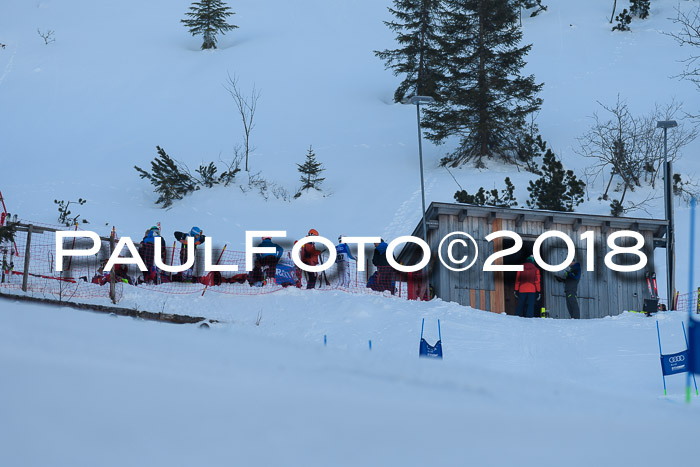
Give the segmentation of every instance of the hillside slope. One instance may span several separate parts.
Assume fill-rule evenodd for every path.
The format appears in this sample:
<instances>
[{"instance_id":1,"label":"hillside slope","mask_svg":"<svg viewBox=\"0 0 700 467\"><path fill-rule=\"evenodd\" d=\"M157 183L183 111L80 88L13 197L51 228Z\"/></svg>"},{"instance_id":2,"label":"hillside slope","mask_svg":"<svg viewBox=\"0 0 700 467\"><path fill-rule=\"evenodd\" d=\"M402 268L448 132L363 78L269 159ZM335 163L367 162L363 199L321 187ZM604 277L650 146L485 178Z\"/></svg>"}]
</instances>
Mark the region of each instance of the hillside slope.
<instances>
[{"instance_id":1,"label":"hillside slope","mask_svg":"<svg viewBox=\"0 0 700 467\"><path fill-rule=\"evenodd\" d=\"M339 234L396 236L410 233L420 217L420 197L414 108L391 102L397 81L372 52L394 46L393 35L381 22L390 18L387 0L270 2L239 1L232 5L238 29L220 38L218 50L199 51L200 39L191 37L180 21L191 2L184 0L99 2L46 0L37 2L11 1L0 5L0 40L8 46L0 51L0 125L1 188L10 207L25 218L51 223L56 217L53 199L89 199L79 211L95 230L106 231L113 224L121 234L138 235L159 220L167 233L196 225L240 250L245 229L283 228L295 239L313 227L334 240ZM676 0L653 1L650 20L632 22L632 33L610 32L608 0L577 2L549 0L547 11L536 18L523 17L525 41L533 44L526 69L545 85L542 95L545 102L537 119L542 133L567 166L575 169L580 177L590 161L576 155L577 139L591 124L589 116L620 95L634 112L643 113L674 98L686 104L686 111L696 111L697 93L692 84L674 79L688 53L663 32L678 30L671 20ZM158 144L194 170L201 162L232 158L233 147L242 141L242 128L231 98L224 86L228 73L238 76L244 93L256 86L262 92L253 133L252 171L294 193L299 184L296 167L311 144L326 167L325 196L309 195L290 203L233 188L200 191L165 211L155 206L150 184L138 178L134 165L147 168ZM530 174L493 163L487 172L467 167L452 171L461 186L473 192L480 186L500 186L505 175L512 177L523 205ZM454 145L435 146L425 143L427 201L451 201L458 184L437 163ZM589 186L589 200L579 208L582 212L608 213L608 204L596 201L602 186ZM700 149L696 140L675 169L693 175L699 166L691 155ZM663 218L660 191L647 211L633 214ZM679 205L679 252L685 244L684 208ZM46 46L36 30L54 30L56 41ZM681 9L693 8L697 2L682 2ZM646 189L632 196L646 197ZM688 269L681 261L679 271Z\"/></svg>"},{"instance_id":2,"label":"hillside slope","mask_svg":"<svg viewBox=\"0 0 700 467\"><path fill-rule=\"evenodd\" d=\"M582 466L599 465L628 465L647 466L693 462L697 458L690 449L667 450L654 438L670 430L676 446L692 446L699 405L682 403L685 376L668 377L669 397L663 397L654 320L633 314L593 321L531 320L475 311L444 303L411 303L379 298L337 296L316 292L302 300L293 293L259 298L255 303L264 310L260 326L255 325L258 309L244 307L228 310L231 319L206 331L191 325L169 325L3 301L0 316L0 368L4 378L0 390L0 463L4 465L305 465L493 465ZM445 358L442 362L417 359L420 316L426 316L426 339L437 340L436 317L441 319ZM680 312L659 315L666 353L683 349Z\"/></svg>"}]
</instances>

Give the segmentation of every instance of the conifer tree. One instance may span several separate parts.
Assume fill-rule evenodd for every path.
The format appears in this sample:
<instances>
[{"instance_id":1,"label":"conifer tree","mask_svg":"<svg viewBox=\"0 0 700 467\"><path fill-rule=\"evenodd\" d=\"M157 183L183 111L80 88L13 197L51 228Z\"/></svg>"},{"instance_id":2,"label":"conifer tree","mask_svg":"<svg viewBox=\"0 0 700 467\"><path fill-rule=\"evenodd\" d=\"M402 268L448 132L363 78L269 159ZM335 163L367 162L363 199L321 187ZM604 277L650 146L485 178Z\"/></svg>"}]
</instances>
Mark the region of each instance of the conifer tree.
<instances>
[{"instance_id":1,"label":"conifer tree","mask_svg":"<svg viewBox=\"0 0 700 467\"><path fill-rule=\"evenodd\" d=\"M508 161L513 160L519 132L523 131L527 116L540 108L542 100L536 97L542 86L535 83L534 75L522 76L522 70L526 63L524 59L532 45L519 46L523 34L517 24L519 3L515 0L444 0L446 7L440 33L440 42L444 60L446 76L437 105L426 108L425 127L429 130L428 138L438 143L451 136L460 136L459 147L441 161L445 165L458 166L473 159L478 167L484 167L484 159L496 157Z\"/></svg>"},{"instance_id":2,"label":"conifer tree","mask_svg":"<svg viewBox=\"0 0 700 467\"><path fill-rule=\"evenodd\" d=\"M630 9L629 13L638 17L641 19L645 19L649 16L650 4L650 0L630 0Z\"/></svg>"},{"instance_id":3,"label":"conifer tree","mask_svg":"<svg viewBox=\"0 0 700 467\"><path fill-rule=\"evenodd\" d=\"M488 191L481 186L474 195L469 194L466 190L458 190L454 195L455 201L459 203L470 204L482 206L487 205L499 207L513 207L518 205L514 192L515 188L509 177L505 177L505 188L501 190L500 195L496 188Z\"/></svg>"},{"instance_id":4,"label":"conifer tree","mask_svg":"<svg viewBox=\"0 0 700 467\"><path fill-rule=\"evenodd\" d=\"M632 18L630 14L627 9L623 9L623 11L614 19L618 21L618 24L613 27L611 31L629 31L631 30L629 26L631 22Z\"/></svg>"},{"instance_id":5,"label":"conifer tree","mask_svg":"<svg viewBox=\"0 0 700 467\"><path fill-rule=\"evenodd\" d=\"M158 157L151 162L151 166L152 174L136 166L134 166L142 179L148 179L154 187L154 191L160 195L155 204L162 204L162 207L166 208L172 205L173 201L181 199L188 194L199 189L196 181L189 172L186 167L182 167L167 154L161 147L157 146Z\"/></svg>"},{"instance_id":6,"label":"conifer tree","mask_svg":"<svg viewBox=\"0 0 700 467\"><path fill-rule=\"evenodd\" d=\"M517 2L522 9L534 9L530 14L531 17L534 17L544 11L547 11L547 6L543 5L541 0L517 0Z\"/></svg>"},{"instance_id":7,"label":"conifer tree","mask_svg":"<svg viewBox=\"0 0 700 467\"><path fill-rule=\"evenodd\" d=\"M400 102L406 97L412 95L432 96L437 99L437 92L442 75L441 53L438 39L439 27L439 17L443 0L393 0L394 8L388 8L396 20L383 22L395 33L399 48L391 50L375 51L375 55L384 61L387 68L392 69L395 76L403 76L403 80L395 91L394 98L395 102Z\"/></svg>"},{"instance_id":8,"label":"conifer tree","mask_svg":"<svg viewBox=\"0 0 700 467\"><path fill-rule=\"evenodd\" d=\"M203 35L203 42L201 49L205 49L216 48L216 37L217 33L225 34L225 32L238 28L238 26L227 23L227 18L236 13L230 12L231 8L227 6L223 1L217 0L202 0L199 2L194 2L190 8L190 12L185 15L191 18L180 20L189 28L189 32L194 36L199 35Z\"/></svg>"},{"instance_id":9,"label":"conifer tree","mask_svg":"<svg viewBox=\"0 0 700 467\"><path fill-rule=\"evenodd\" d=\"M540 179L529 182L528 190L531 198L526 202L529 207L548 210L573 212L574 208L583 202L585 183L577 178L572 170L565 170L562 163L556 157L550 148L544 153Z\"/></svg>"},{"instance_id":10,"label":"conifer tree","mask_svg":"<svg viewBox=\"0 0 700 467\"><path fill-rule=\"evenodd\" d=\"M298 170L301 174L300 179L302 185L294 198L298 198L304 190L314 189L321 192L320 186L325 179L320 177L320 175L325 169L322 164L316 160L316 156L311 146L310 145L304 164L297 164Z\"/></svg>"}]
</instances>

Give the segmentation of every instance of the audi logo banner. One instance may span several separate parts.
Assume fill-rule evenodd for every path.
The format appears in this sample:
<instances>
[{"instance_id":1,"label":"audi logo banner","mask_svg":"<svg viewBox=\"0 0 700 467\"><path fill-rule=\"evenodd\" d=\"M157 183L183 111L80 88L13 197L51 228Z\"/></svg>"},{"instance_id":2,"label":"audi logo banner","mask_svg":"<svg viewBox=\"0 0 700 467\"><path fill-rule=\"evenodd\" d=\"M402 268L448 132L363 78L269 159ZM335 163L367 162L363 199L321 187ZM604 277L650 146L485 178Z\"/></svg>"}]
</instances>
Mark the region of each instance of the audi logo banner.
<instances>
[{"instance_id":1,"label":"audi logo banner","mask_svg":"<svg viewBox=\"0 0 700 467\"><path fill-rule=\"evenodd\" d=\"M661 356L662 367L664 376L672 375L674 374L686 372L688 371L687 361L688 359L687 350L678 353L665 355Z\"/></svg>"}]
</instances>

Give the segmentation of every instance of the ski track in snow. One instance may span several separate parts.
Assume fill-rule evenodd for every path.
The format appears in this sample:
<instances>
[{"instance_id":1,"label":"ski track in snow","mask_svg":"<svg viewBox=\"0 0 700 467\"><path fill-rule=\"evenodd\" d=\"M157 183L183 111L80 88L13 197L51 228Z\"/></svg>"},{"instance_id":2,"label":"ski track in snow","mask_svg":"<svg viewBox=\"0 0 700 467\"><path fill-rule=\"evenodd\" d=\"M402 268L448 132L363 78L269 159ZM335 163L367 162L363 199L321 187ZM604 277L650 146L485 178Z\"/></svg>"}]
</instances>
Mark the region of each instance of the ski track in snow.
<instances>
[{"instance_id":1,"label":"ski track in snow","mask_svg":"<svg viewBox=\"0 0 700 467\"><path fill-rule=\"evenodd\" d=\"M414 213L420 210L421 204L421 191L420 188L412 193L411 197L404 201L396 211L392 220L385 230L385 238L394 238L412 233L415 227L414 222L415 218ZM425 188L426 194L426 204L431 199L429 195L436 184L436 179L430 180ZM428 205L425 206L427 210Z\"/></svg>"},{"instance_id":2,"label":"ski track in snow","mask_svg":"<svg viewBox=\"0 0 700 467\"><path fill-rule=\"evenodd\" d=\"M0 77L0 84L1 86L5 78L9 75L12 70L15 56L17 52L16 48L15 50L10 57L10 58L8 62L3 71L3 73Z\"/></svg>"}]
</instances>

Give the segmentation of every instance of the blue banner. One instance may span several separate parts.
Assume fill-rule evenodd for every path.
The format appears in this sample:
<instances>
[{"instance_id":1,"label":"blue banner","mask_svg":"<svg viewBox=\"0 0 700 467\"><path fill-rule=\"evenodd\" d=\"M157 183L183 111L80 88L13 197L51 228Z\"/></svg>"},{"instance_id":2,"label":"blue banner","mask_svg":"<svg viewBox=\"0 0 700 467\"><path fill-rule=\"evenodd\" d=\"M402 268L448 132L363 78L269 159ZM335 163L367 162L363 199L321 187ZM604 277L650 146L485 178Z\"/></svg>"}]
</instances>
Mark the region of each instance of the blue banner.
<instances>
[{"instance_id":1,"label":"blue banner","mask_svg":"<svg viewBox=\"0 0 700 467\"><path fill-rule=\"evenodd\" d=\"M277 285L292 285L296 283L297 279L296 269L295 266L286 264L278 263L276 269L275 282L276 280Z\"/></svg>"},{"instance_id":2,"label":"blue banner","mask_svg":"<svg viewBox=\"0 0 700 467\"><path fill-rule=\"evenodd\" d=\"M687 350L675 354L661 355L661 361L662 369L664 376L687 372L688 370L688 353Z\"/></svg>"},{"instance_id":3,"label":"blue banner","mask_svg":"<svg viewBox=\"0 0 700 467\"><path fill-rule=\"evenodd\" d=\"M443 356L442 351L442 347L440 339L434 346L429 345L425 339L421 338L420 342L419 355L421 357L425 357L442 359Z\"/></svg>"},{"instance_id":4,"label":"blue banner","mask_svg":"<svg viewBox=\"0 0 700 467\"><path fill-rule=\"evenodd\" d=\"M688 370L692 373L700 373L700 322L694 319L690 319L688 329Z\"/></svg>"}]
</instances>

